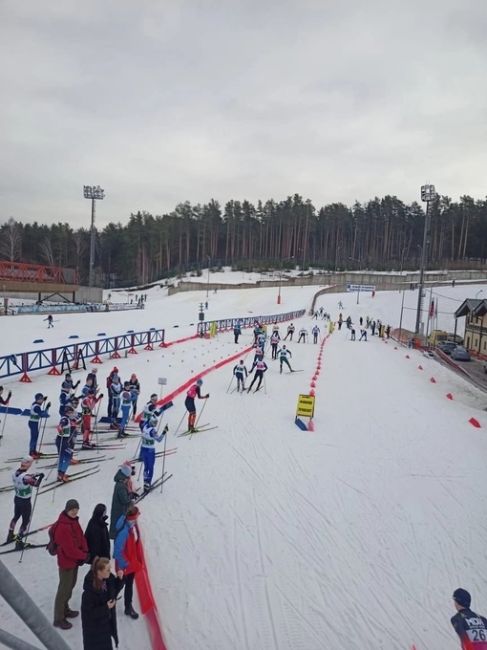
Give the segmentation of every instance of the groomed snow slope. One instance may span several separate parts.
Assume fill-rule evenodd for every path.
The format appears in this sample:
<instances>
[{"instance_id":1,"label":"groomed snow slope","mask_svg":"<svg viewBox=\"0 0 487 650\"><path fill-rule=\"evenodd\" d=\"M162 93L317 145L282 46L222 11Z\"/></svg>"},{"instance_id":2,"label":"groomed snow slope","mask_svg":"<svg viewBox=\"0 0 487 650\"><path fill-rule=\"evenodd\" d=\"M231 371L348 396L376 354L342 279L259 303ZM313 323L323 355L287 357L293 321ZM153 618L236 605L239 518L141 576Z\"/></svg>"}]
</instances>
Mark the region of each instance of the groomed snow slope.
<instances>
[{"instance_id":1,"label":"groomed snow slope","mask_svg":"<svg viewBox=\"0 0 487 650\"><path fill-rule=\"evenodd\" d=\"M318 346L290 344L293 366L305 372L279 375L277 364L269 361L265 391L248 395L226 392L231 376L231 365L206 377L204 386L211 394L201 420L219 428L187 438L174 438L174 431L184 412L182 396L165 417L170 426L169 447L178 445L178 453L167 458L166 467L174 475L161 494L153 494L143 502L141 521L153 584L170 650L235 650L409 649L414 642L419 650L454 650L458 645L449 623L452 590L461 585L472 591L479 610L487 610L487 588L482 578L485 529L483 518L486 440L485 396L443 367L420 355L381 341L350 342L344 329L333 334L324 346L322 371L318 382L314 433L299 431L293 422L297 394L308 390ZM123 379L135 370L142 381L144 397L157 388L157 376L167 376L169 391L206 366L245 347L251 339L247 331L238 347L229 334L117 361ZM97 502L110 503L115 467L137 447L132 439L124 452L112 452L116 459L104 463L95 480L69 485L39 499L34 526L53 520L69 497L79 497L81 522L84 526ZM11 554L3 558L38 601L50 619L57 579L55 561L41 549L26 552L22 565ZM343 298L353 316L379 315L394 324L398 294L383 293L372 299L364 295L358 307L351 296ZM26 451L27 419L10 419L0 453L3 459ZM143 622L128 621L119 610L120 648L149 648ZM28 387L12 381L16 405L27 406L38 388L57 396L59 378L45 377ZM275 290L235 291L246 298L245 309L270 313L274 310ZM283 310L309 305L309 296L300 291L287 295ZM171 300L187 293L159 302L163 324L180 313ZM6 530L11 513L12 495L0 495L0 510ZM11 612L0 604L1 624L11 631L20 631ZM82 647L79 621L65 637L74 650ZM89 314L99 332L108 328L107 314ZM338 296L331 295L320 301L336 317ZM217 295L222 311L234 308L222 292ZM484 428L475 430L467 421L473 414ZM59 325L75 325L79 316L71 315ZM54 437L54 419L46 430L49 441ZM98 371L103 377L113 365L107 362ZM8 482L9 471L0 472L2 484ZM79 606L80 583L72 602ZM444 398L447 392L454 393L454 402Z\"/></svg>"}]
</instances>

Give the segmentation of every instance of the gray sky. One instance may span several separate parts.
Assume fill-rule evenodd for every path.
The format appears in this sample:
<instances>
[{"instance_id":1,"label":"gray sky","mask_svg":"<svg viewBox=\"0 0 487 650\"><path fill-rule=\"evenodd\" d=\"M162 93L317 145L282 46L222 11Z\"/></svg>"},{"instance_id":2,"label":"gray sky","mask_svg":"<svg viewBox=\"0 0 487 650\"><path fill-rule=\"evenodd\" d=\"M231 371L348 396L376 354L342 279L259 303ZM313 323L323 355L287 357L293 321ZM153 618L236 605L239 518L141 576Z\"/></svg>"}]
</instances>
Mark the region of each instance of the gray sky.
<instances>
[{"instance_id":1,"label":"gray sky","mask_svg":"<svg viewBox=\"0 0 487 650\"><path fill-rule=\"evenodd\" d=\"M192 0L0 0L0 81L0 220L61 221L89 225L89 202L82 198L82 184L99 184L106 189L106 199L98 205L98 224L128 219L130 213L142 208L158 215L171 210L180 201L282 198L297 191L318 205L338 200L349 204L389 193L408 201L419 198L419 185L429 181L456 200L464 192L480 199L486 195L487 143L487 3L483 0L347 0L248 0L243 2Z\"/></svg>"}]
</instances>

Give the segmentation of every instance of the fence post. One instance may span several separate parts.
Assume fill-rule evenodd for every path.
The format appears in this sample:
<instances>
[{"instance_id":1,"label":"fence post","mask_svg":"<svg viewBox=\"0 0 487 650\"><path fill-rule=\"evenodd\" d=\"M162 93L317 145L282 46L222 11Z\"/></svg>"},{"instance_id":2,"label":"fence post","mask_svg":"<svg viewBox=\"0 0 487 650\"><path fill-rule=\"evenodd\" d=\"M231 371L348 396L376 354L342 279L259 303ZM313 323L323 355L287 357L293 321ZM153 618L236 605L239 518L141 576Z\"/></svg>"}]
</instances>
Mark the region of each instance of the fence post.
<instances>
[{"instance_id":1,"label":"fence post","mask_svg":"<svg viewBox=\"0 0 487 650\"><path fill-rule=\"evenodd\" d=\"M22 361L22 368L23 374L19 381L23 383L31 383L32 381L28 375L27 373L28 367L28 353L22 353L21 357Z\"/></svg>"}]
</instances>

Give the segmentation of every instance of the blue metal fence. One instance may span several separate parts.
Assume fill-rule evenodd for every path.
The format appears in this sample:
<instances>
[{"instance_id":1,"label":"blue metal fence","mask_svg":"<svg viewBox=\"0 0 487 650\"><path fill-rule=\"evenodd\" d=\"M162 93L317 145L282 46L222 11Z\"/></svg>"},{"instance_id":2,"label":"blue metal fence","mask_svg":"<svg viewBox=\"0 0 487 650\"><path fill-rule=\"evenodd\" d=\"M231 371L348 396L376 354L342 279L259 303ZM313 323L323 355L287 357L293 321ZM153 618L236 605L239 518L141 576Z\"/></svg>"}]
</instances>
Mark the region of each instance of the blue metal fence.
<instances>
[{"instance_id":1,"label":"blue metal fence","mask_svg":"<svg viewBox=\"0 0 487 650\"><path fill-rule=\"evenodd\" d=\"M256 322L263 324L271 324L275 322L279 323L301 317L305 314L305 309L293 311L279 314L238 317L208 321L203 321L198 324L197 333L201 336L209 332L210 328L213 323L217 323L217 330L221 331L234 328L239 322L242 328L253 327Z\"/></svg>"}]
</instances>

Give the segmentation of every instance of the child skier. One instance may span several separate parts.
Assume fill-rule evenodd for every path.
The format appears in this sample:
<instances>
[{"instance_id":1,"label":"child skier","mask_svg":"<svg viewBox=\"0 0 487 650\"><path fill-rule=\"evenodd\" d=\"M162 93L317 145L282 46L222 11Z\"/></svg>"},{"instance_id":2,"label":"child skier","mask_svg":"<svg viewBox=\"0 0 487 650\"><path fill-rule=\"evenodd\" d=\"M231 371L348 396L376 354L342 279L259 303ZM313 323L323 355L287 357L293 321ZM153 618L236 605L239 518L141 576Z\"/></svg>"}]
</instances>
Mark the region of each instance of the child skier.
<instances>
[{"instance_id":1,"label":"child skier","mask_svg":"<svg viewBox=\"0 0 487 650\"><path fill-rule=\"evenodd\" d=\"M195 432L196 411L195 402L195 398L197 397L200 399L208 399L210 396L209 392L206 396L201 395L201 387L203 383L203 379L198 379L195 384L192 385L188 391L185 401L185 406L188 412L188 432Z\"/></svg>"},{"instance_id":2,"label":"child skier","mask_svg":"<svg viewBox=\"0 0 487 650\"><path fill-rule=\"evenodd\" d=\"M30 431L29 455L34 459L40 458L40 453L36 450L39 433L39 419L49 417L49 409L52 403L48 402L44 410L42 407L47 398L41 393L37 393L31 406L30 415L28 423Z\"/></svg>"},{"instance_id":3,"label":"child skier","mask_svg":"<svg viewBox=\"0 0 487 650\"><path fill-rule=\"evenodd\" d=\"M168 430L168 426L166 425L160 435L155 427L157 427L158 417L153 414L143 427L141 437L142 435L140 457L144 465L144 490L149 490L152 482L155 460L155 442L161 442Z\"/></svg>"},{"instance_id":4,"label":"child skier","mask_svg":"<svg viewBox=\"0 0 487 650\"><path fill-rule=\"evenodd\" d=\"M291 358L292 354L289 349L286 348L286 345L283 345L281 349L278 351L278 355L280 363L280 374L282 374L283 367L283 363L285 363L288 367L290 372L294 372L290 365L288 357Z\"/></svg>"},{"instance_id":5,"label":"child skier","mask_svg":"<svg viewBox=\"0 0 487 650\"><path fill-rule=\"evenodd\" d=\"M256 371L253 379L248 390L249 394L256 380L258 380L257 387L255 391L256 392L260 389L264 375L268 368L265 362L262 359L255 362L252 367L249 374L251 374L255 368L255 372Z\"/></svg>"},{"instance_id":6,"label":"child skier","mask_svg":"<svg viewBox=\"0 0 487 650\"><path fill-rule=\"evenodd\" d=\"M248 375L248 372L244 363L241 359L238 364L233 368L233 374L237 380L237 392L243 392L245 389L245 379Z\"/></svg>"},{"instance_id":7,"label":"child skier","mask_svg":"<svg viewBox=\"0 0 487 650\"><path fill-rule=\"evenodd\" d=\"M44 473L34 474L27 473L34 461L29 456L21 460L20 466L12 475L12 480L15 494L14 499L14 515L10 523L6 543L16 541L16 549L23 549L23 538L28 528L32 512L31 497L33 487L38 487L44 477ZM18 537L15 536L15 526L20 517L22 520Z\"/></svg>"}]
</instances>

